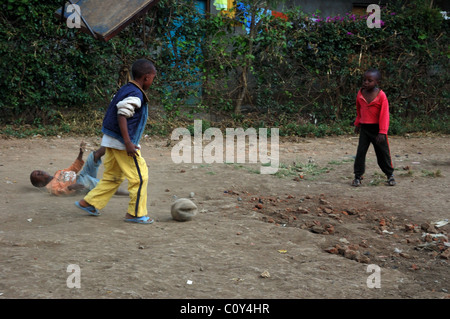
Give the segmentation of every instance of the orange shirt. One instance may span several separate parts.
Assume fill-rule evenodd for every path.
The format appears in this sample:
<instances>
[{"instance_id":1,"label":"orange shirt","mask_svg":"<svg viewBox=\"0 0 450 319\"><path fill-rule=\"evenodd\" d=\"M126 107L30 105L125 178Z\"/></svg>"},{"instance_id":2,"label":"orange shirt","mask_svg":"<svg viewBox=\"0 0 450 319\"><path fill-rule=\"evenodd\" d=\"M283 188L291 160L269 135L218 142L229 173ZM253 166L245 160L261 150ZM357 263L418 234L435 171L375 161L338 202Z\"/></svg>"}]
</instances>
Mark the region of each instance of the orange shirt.
<instances>
[{"instance_id":1,"label":"orange shirt","mask_svg":"<svg viewBox=\"0 0 450 319\"><path fill-rule=\"evenodd\" d=\"M380 89L379 93L372 102L368 103L363 96L360 89L357 95L356 101L357 115L356 119L354 123L355 126L360 126L360 124L379 124L379 133L383 134L387 134L389 127L389 105L388 100L385 93Z\"/></svg>"},{"instance_id":2,"label":"orange shirt","mask_svg":"<svg viewBox=\"0 0 450 319\"><path fill-rule=\"evenodd\" d=\"M74 190L68 190L68 186L75 184L77 179L77 173L80 171L84 164L83 160L76 159L69 168L57 171L54 176L52 180L46 185L47 190L52 194L57 195L64 195L69 194L74 192Z\"/></svg>"}]
</instances>

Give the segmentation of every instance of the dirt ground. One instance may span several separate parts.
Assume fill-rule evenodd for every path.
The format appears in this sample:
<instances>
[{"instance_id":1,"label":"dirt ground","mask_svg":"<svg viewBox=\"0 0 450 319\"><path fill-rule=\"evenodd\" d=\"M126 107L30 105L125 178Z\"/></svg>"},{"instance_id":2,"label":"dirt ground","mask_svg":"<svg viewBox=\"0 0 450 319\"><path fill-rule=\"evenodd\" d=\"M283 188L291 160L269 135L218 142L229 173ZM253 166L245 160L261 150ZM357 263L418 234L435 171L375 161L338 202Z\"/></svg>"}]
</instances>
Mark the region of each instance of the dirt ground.
<instances>
[{"instance_id":1,"label":"dirt ground","mask_svg":"<svg viewBox=\"0 0 450 319\"><path fill-rule=\"evenodd\" d=\"M292 139L280 142L281 169L276 175L258 175L261 164L190 163L174 164L170 156L172 147L163 139L146 137L142 143L142 153L149 167L148 209L155 224L140 225L123 222L128 201L128 197L114 196L99 217L88 216L73 204L82 194L63 197L52 196L30 184L29 175L32 170L41 169L51 173L69 166L77 156L79 143L84 139L91 150L99 146L99 137L35 137L28 139L0 139L0 299L56 298L61 299L95 298L202 299L230 298L257 299L387 299L450 299L449 245L447 241L450 225L432 224L450 218L450 136L390 137L390 145L398 183L394 188L385 184L371 147L367 156L367 171L361 188L351 187L353 158L358 142L355 136ZM171 217L170 206L175 197L189 197L192 191L199 212L191 222L176 222ZM76 280L68 265L78 265L80 272ZM69 286L78 281L80 288Z\"/></svg>"}]
</instances>

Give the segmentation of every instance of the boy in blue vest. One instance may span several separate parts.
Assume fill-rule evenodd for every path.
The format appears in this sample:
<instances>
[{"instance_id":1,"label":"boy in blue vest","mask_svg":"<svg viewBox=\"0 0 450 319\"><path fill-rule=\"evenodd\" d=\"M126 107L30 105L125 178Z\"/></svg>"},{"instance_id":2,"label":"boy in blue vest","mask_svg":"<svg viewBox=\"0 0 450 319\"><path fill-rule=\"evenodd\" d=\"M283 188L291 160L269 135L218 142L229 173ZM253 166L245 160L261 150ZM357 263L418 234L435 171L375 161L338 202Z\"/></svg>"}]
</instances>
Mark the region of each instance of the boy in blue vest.
<instances>
[{"instance_id":1,"label":"boy in blue vest","mask_svg":"<svg viewBox=\"0 0 450 319\"><path fill-rule=\"evenodd\" d=\"M120 88L113 98L106 112L102 127L103 136L101 146L105 147L104 166L104 173L102 178L94 189L89 192L83 199L75 203L76 206L94 216L100 215L99 210L104 208L126 177L128 181L128 190L130 198L127 212L124 221L145 224L153 223L153 219L147 216L147 195L148 169L145 161L140 152L139 142L144 131L148 115L147 97L145 91L151 86L156 75L156 70L152 62L145 59L141 59L133 63L131 71L133 80Z\"/></svg>"}]
</instances>

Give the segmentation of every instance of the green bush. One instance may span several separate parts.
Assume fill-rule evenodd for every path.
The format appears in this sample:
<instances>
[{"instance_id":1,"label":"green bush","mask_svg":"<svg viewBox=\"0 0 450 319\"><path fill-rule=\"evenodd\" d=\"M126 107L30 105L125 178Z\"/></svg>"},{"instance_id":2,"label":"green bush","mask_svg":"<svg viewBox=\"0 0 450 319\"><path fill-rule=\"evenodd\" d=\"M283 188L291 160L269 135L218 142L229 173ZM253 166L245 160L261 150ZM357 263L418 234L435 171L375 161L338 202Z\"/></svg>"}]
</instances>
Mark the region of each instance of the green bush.
<instances>
[{"instance_id":1,"label":"green bush","mask_svg":"<svg viewBox=\"0 0 450 319\"><path fill-rule=\"evenodd\" d=\"M59 123L63 117L62 113L68 110L79 112L88 112L93 108L98 109L100 103L109 98L108 94L115 85L116 79L110 74L117 74L116 67L110 58L111 52L107 50L107 45L96 41L92 38L61 25L54 15L55 10L60 6L61 2L56 0L43 2L35 0L25 0L17 1L10 0L1 4L0 25L0 88L2 95L0 102L0 122L12 124L25 123L39 125L37 124Z\"/></svg>"},{"instance_id":2,"label":"green bush","mask_svg":"<svg viewBox=\"0 0 450 319\"><path fill-rule=\"evenodd\" d=\"M96 41L91 36L69 28L54 17L55 10L61 5L60 1L8 0L0 4L0 88L2 95L0 102L0 124L18 127L28 124L39 128L48 125L80 125L91 122L85 129L96 127L99 114L103 113L115 91L127 80L128 68L135 59L145 57L154 61L158 70L158 76L148 94L160 117L153 127L158 132L169 132L172 122L210 114L211 126L217 125L214 121L259 126L261 122L268 126L277 126L284 135L317 136L349 133L355 116L355 100L363 72L370 67L380 68L383 76L381 87L386 93L390 102L391 120L391 133L400 134L416 130L433 130L448 132L450 75L449 68L449 22L443 20L437 8L430 8L428 1L403 2L399 1L389 2L389 8L382 8L382 28L367 28L366 18L350 14L334 17L321 17L319 12L309 16L297 8L287 11L288 21L263 15L251 24L249 33L244 30L242 12L235 12L235 19L224 15L202 15L196 10L192 1L161 0L146 16L136 21L107 43ZM252 0L249 13L254 15L261 11L256 7L269 8L264 0ZM244 107L254 109L251 114L241 114Z\"/></svg>"}]
</instances>

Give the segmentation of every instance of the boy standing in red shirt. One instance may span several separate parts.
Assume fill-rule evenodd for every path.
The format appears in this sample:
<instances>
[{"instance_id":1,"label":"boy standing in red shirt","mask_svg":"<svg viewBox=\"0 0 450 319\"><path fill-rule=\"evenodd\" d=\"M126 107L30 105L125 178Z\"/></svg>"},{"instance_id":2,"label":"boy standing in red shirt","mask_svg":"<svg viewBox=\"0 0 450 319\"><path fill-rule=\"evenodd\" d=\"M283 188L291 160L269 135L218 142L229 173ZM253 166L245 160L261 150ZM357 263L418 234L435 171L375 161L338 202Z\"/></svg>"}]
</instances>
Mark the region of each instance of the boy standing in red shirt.
<instances>
[{"instance_id":1,"label":"boy standing in red shirt","mask_svg":"<svg viewBox=\"0 0 450 319\"><path fill-rule=\"evenodd\" d=\"M362 87L358 93L356 101L357 115L355 122L355 132L360 134L358 147L354 165L354 170L355 178L351 185L357 187L361 185L362 177L365 171L365 160L367 151L371 143L373 144L377 159L378 164L382 171L386 174L388 185L393 186L396 184L393 174L394 170L392 163L387 135L389 127L389 105L388 100L384 92L378 88L378 84L381 78L380 72L375 69L371 69L365 72Z\"/></svg>"}]
</instances>

